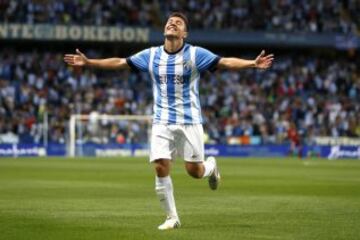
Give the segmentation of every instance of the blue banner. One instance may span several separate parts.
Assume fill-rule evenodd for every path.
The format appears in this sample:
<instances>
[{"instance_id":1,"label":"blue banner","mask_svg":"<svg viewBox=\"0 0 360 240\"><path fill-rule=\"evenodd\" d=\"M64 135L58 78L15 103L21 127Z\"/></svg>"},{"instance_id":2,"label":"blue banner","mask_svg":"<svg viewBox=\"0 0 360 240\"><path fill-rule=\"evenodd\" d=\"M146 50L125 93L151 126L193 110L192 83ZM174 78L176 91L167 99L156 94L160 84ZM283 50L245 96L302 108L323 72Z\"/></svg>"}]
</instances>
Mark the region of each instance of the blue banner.
<instances>
[{"instance_id":1,"label":"blue banner","mask_svg":"<svg viewBox=\"0 0 360 240\"><path fill-rule=\"evenodd\" d=\"M45 149L42 145L36 144L0 144L0 157L9 157L28 156L45 156L46 154L46 147Z\"/></svg>"},{"instance_id":2,"label":"blue banner","mask_svg":"<svg viewBox=\"0 0 360 240\"><path fill-rule=\"evenodd\" d=\"M251 145L205 145L205 155L233 157L282 157L290 155L290 145L255 145L257 146Z\"/></svg>"},{"instance_id":3,"label":"blue banner","mask_svg":"<svg viewBox=\"0 0 360 240\"><path fill-rule=\"evenodd\" d=\"M351 158L360 159L360 146L326 146L321 149L321 153L320 156L325 157L331 160L342 158Z\"/></svg>"},{"instance_id":4,"label":"blue banner","mask_svg":"<svg viewBox=\"0 0 360 240\"><path fill-rule=\"evenodd\" d=\"M347 158L356 159L360 159L360 146L324 146L318 145L304 146L294 153L290 150L290 146L286 144L281 145L205 145L205 156L238 157L286 157L295 154L301 157L319 157L331 159ZM108 156L141 156L148 157L149 153L149 144L101 144L88 143L84 144L78 144L76 147L76 156L99 156L103 157ZM39 144L0 144L0 157L37 156L67 156L67 146L64 144L50 144L46 147Z\"/></svg>"},{"instance_id":5,"label":"blue banner","mask_svg":"<svg viewBox=\"0 0 360 240\"><path fill-rule=\"evenodd\" d=\"M102 157L111 156L147 156L149 153L149 148L148 144L115 144L117 143L103 144L87 143L85 144L77 144L76 149L76 155L79 156L104 156Z\"/></svg>"}]
</instances>

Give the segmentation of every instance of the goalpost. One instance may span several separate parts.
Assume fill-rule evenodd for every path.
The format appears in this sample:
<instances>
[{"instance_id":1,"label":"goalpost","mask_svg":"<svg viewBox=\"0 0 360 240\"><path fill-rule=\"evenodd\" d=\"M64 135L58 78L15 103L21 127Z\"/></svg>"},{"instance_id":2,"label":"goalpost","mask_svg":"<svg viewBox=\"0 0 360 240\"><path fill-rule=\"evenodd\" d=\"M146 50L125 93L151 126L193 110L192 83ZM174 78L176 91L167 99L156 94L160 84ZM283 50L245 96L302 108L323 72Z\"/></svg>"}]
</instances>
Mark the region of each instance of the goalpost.
<instances>
[{"instance_id":1,"label":"goalpost","mask_svg":"<svg viewBox=\"0 0 360 240\"><path fill-rule=\"evenodd\" d=\"M125 126L130 132L130 136L134 136L134 132L131 132L134 129L139 138L146 138L147 144L149 139L151 128L152 117L143 115L116 115L98 114L97 112L93 112L87 115L75 114L71 115L69 123L69 136L68 155L73 158L77 155L83 155L83 153L77 154L77 145L81 146L85 143L90 142L96 142L96 144L107 144L110 138L109 134L116 131L119 126ZM116 138L115 141L120 145L123 140L120 133L120 138Z\"/></svg>"}]
</instances>

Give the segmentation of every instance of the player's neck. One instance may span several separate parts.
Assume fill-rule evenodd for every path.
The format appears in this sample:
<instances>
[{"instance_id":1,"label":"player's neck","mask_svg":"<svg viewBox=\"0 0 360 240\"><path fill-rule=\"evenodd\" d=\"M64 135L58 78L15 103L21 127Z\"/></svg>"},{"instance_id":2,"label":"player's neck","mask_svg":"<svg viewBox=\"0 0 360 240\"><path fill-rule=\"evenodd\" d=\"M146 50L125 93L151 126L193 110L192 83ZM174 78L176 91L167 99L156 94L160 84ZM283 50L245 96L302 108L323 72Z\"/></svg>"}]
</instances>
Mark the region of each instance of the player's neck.
<instances>
[{"instance_id":1,"label":"player's neck","mask_svg":"<svg viewBox=\"0 0 360 240\"><path fill-rule=\"evenodd\" d=\"M167 53L172 54L176 53L183 47L184 43L183 39L170 39L166 38L165 41L164 45L164 49Z\"/></svg>"}]
</instances>

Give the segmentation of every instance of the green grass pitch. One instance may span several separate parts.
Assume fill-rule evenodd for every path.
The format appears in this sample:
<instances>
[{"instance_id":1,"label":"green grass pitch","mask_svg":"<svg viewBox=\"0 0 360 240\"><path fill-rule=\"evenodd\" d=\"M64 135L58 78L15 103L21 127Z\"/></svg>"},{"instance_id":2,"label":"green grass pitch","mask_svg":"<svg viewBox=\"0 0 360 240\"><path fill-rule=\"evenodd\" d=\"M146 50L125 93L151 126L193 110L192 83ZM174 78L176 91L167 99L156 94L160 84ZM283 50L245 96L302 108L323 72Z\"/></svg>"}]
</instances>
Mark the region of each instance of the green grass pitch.
<instances>
[{"instance_id":1,"label":"green grass pitch","mask_svg":"<svg viewBox=\"0 0 360 240\"><path fill-rule=\"evenodd\" d=\"M182 228L161 233L156 226L163 222L164 216L154 191L154 175L152 167L146 158L79 158L75 159L63 158L1 158L0 163L0 239L8 240L17 239L84 239L88 240L97 239L105 240L118 239L194 239L198 240L251 239L264 239L345 240L360 239L360 161L354 160L333 161L314 159L302 161L294 158L286 159L242 159L220 158L218 162L222 176L220 188L216 191L212 191L208 188L206 180L196 180L189 177L185 172L182 161L177 160L172 171L177 207L182 223Z\"/></svg>"}]
</instances>

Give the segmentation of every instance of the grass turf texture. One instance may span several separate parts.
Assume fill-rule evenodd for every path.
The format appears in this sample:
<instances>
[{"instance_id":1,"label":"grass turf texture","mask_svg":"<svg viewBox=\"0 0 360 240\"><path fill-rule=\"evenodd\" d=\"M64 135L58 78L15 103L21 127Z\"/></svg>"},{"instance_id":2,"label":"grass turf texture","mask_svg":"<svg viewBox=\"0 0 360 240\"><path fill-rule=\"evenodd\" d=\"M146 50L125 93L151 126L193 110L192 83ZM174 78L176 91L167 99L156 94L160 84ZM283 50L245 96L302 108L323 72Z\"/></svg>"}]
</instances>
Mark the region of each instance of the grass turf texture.
<instances>
[{"instance_id":1,"label":"grass turf texture","mask_svg":"<svg viewBox=\"0 0 360 240\"><path fill-rule=\"evenodd\" d=\"M154 192L154 177L152 167L145 158L124 158L112 159L90 158L68 159L63 158L35 159L4 159L0 160L0 239L85 239L89 240L96 239L106 240L115 239L207 239L307 239L327 239L360 239L360 161L351 160L333 161L311 159L304 161L296 159L218 159L223 181L218 191L210 191L205 180L195 180L186 175L182 161L176 161L172 170L177 206L183 226L176 230L163 232L157 231L157 225L163 222L164 216Z\"/></svg>"}]
</instances>

